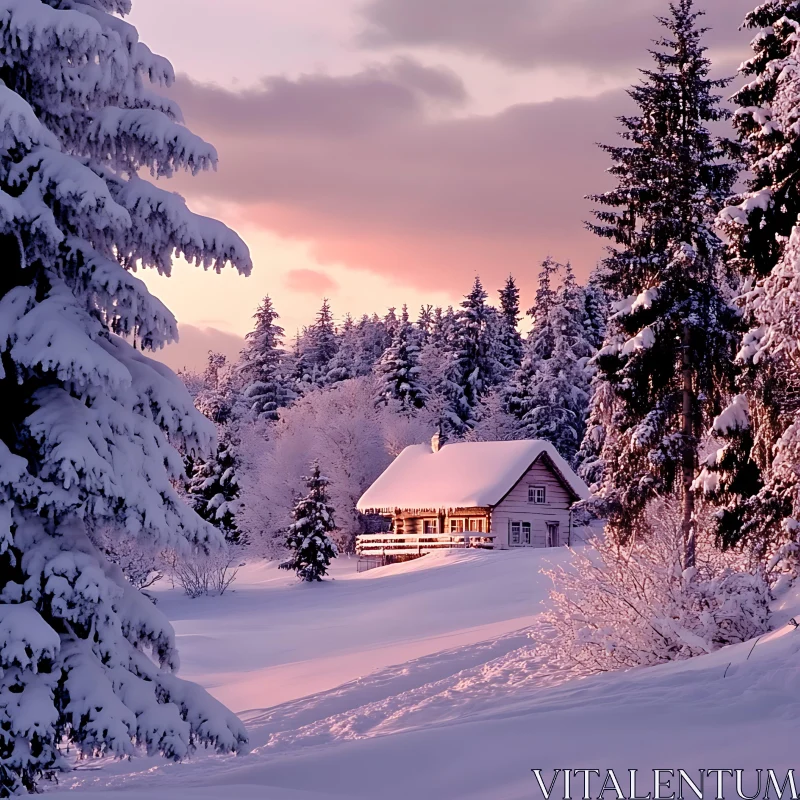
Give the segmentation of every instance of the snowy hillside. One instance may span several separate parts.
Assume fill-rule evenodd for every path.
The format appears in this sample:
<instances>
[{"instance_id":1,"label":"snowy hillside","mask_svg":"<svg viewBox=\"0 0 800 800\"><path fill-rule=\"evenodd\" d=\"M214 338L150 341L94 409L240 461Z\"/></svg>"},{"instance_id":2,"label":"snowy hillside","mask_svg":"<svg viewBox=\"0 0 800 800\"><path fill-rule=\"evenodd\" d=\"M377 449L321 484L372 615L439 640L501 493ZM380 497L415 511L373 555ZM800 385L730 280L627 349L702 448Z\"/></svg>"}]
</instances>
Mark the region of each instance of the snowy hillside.
<instances>
[{"instance_id":1,"label":"snowy hillside","mask_svg":"<svg viewBox=\"0 0 800 800\"><path fill-rule=\"evenodd\" d=\"M325 798L436 798L440 800L519 800L536 796L531 768L586 767L626 769L739 767L786 769L793 765L800 715L800 678L796 669L800 638L786 622L800 603L794 599L775 615L779 629L754 646L749 642L688 662L576 681L537 662L528 632L549 590L541 566L569 557L566 551L453 552L356 575L352 561L337 565L333 581L313 586L298 584L270 564L246 567L233 595L190 601L168 589L159 590L159 604L175 623L183 659L182 676L198 681L236 710L248 725L253 753L242 757L197 756L189 763L174 765L151 759L105 764L102 769L73 773L61 787L90 792L95 800L115 796L124 787L127 800L159 800L183 796L321 800Z\"/></svg>"}]
</instances>

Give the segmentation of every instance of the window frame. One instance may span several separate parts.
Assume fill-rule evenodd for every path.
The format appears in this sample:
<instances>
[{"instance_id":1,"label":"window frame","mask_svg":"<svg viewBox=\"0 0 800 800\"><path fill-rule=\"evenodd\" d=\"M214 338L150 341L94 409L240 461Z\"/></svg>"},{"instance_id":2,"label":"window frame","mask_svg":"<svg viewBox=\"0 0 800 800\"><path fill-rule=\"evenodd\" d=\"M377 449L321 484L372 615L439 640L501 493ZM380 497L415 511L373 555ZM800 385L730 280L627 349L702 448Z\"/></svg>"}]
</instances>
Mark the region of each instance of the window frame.
<instances>
[{"instance_id":1,"label":"window frame","mask_svg":"<svg viewBox=\"0 0 800 800\"><path fill-rule=\"evenodd\" d=\"M466 532L465 519L462 517L458 517L454 518L450 518L449 530L450 534L462 534Z\"/></svg>"},{"instance_id":2,"label":"window frame","mask_svg":"<svg viewBox=\"0 0 800 800\"><path fill-rule=\"evenodd\" d=\"M547 502L547 487L544 485L532 485L534 484L528 486L528 502L537 505L545 505ZM537 498L541 497L541 499Z\"/></svg>"},{"instance_id":3,"label":"window frame","mask_svg":"<svg viewBox=\"0 0 800 800\"><path fill-rule=\"evenodd\" d=\"M521 546L522 527L522 523L517 521L510 521L509 537L511 546ZM516 534L515 531L515 526L516 528Z\"/></svg>"},{"instance_id":4,"label":"window frame","mask_svg":"<svg viewBox=\"0 0 800 800\"><path fill-rule=\"evenodd\" d=\"M469 518L468 523L469 533L484 533L484 522L483 518L479 517L475 518ZM476 527L472 527L475 525Z\"/></svg>"},{"instance_id":5,"label":"window frame","mask_svg":"<svg viewBox=\"0 0 800 800\"><path fill-rule=\"evenodd\" d=\"M439 532L439 522L438 518L423 518L423 535L437 535ZM428 526L432 526L432 530L428 530Z\"/></svg>"}]
</instances>

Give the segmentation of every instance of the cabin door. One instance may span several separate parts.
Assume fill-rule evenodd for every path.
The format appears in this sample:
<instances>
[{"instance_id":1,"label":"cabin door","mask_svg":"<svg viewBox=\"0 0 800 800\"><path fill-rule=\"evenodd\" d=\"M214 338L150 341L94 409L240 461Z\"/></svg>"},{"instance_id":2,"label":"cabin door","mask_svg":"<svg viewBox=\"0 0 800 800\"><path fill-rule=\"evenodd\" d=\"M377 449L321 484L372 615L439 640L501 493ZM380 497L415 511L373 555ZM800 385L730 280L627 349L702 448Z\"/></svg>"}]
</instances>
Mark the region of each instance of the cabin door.
<instances>
[{"instance_id":1,"label":"cabin door","mask_svg":"<svg viewBox=\"0 0 800 800\"><path fill-rule=\"evenodd\" d=\"M547 547L558 547L560 544L560 526L559 522L547 522Z\"/></svg>"}]
</instances>

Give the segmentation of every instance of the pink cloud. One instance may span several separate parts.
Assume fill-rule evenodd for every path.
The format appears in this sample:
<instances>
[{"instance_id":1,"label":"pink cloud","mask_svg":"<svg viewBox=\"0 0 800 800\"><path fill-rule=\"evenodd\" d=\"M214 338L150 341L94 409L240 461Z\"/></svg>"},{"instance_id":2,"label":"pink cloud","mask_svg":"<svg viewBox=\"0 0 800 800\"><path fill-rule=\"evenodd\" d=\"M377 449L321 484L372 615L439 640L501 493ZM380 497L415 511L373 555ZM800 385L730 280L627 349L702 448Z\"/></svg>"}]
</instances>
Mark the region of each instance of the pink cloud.
<instances>
[{"instance_id":1,"label":"pink cloud","mask_svg":"<svg viewBox=\"0 0 800 800\"><path fill-rule=\"evenodd\" d=\"M446 290L462 284L464 275L482 274L489 285L498 284L512 271L530 287L538 262L547 255L573 260L580 274L587 275L602 253L602 243L583 229L592 207L582 197L608 186L606 157L594 144L616 140L616 116L630 107L624 93L516 106L496 115L444 119L424 113L424 103L442 91L428 88L391 124L376 123L376 97L390 97L387 74L380 75L380 92L365 74L337 79L323 77L309 94L310 78L276 84L267 82L258 90L241 94L181 81L177 93L190 125L218 145L221 159L220 172L197 178L186 187L190 192L235 201L249 220L283 237L306 242L319 263L338 263L386 276L399 284ZM349 127L342 124L331 101L319 102L321 93L338 93L345 86L348 94L347 110L365 107L351 115ZM446 86L449 74L417 66L415 86ZM411 69L391 74L400 87L408 86ZM288 118L280 118L280 108L292 108Z\"/></svg>"},{"instance_id":2,"label":"pink cloud","mask_svg":"<svg viewBox=\"0 0 800 800\"><path fill-rule=\"evenodd\" d=\"M289 272L285 279L285 286L289 289L296 292L313 294L319 296L327 292L334 292L338 287L337 283L325 273L310 269L296 269Z\"/></svg>"}]
</instances>

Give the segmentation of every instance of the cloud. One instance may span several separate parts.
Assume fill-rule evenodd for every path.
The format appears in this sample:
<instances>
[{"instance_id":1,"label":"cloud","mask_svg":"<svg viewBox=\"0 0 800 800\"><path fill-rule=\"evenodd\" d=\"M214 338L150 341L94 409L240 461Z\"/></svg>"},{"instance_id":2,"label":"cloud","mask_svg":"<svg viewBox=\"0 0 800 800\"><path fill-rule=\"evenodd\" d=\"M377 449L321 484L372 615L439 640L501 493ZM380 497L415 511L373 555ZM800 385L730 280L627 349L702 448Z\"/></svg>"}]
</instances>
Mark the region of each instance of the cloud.
<instances>
[{"instance_id":1,"label":"cloud","mask_svg":"<svg viewBox=\"0 0 800 800\"><path fill-rule=\"evenodd\" d=\"M285 285L290 290L301 293L307 293L319 296L328 292L333 292L338 289L338 285L331 277L320 271L309 269L295 269L286 274Z\"/></svg>"},{"instance_id":2,"label":"cloud","mask_svg":"<svg viewBox=\"0 0 800 800\"><path fill-rule=\"evenodd\" d=\"M179 327L180 338L178 342L168 346L153 354L155 358L166 364L175 371L186 369L193 371L202 371L205 367L209 350L222 353L227 356L230 361L238 361L239 354L245 343L244 338L233 334L210 327L202 328L182 323Z\"/></svg>"},{"instance_id":3,"label":"cloud","mask_svg":"<svg viewBox=\"0 0 800 800\"><path fill-rule=\"evenodd\" d=\"M238 93L181 80L176 91L190 126L213 140L221 152L220 172L199 177L184 187L190 192L237 203L248 220L283 237L307 242L319 264L334 263L372 271L404 285L460 291L465 276L479 272L492 286L513 271L530 286L538 262L549 253L558 258L572 258L584 275L596 261L603 246L582 227L591 210L583 195L607 188L607 157L594 146L597 141L615 141L617 115L631 109L624 93L515 106L495 115L448 118L424 113L412 105L394 125L373 125L370 109L353 113L349 135L342 135L342 121L334 111L334 98L368 82L370 71L352 77L326 78L308 93L309 79L264 83L259 90ZM279 106L293 109L292 122L269 123ZM407 86L408 78L394 73L399 86ZM332 97L320 101L323 85ZM417 71L430 77L436 86L436 75Z\"/></svg>"},{"instance_id":4,"label":"cloud","mask_svg":"<svg viewBox=\"0 0 800 800\"><path fill-rule=\"evenodd\" d=\"M666 13L666 0L435 0L369 0L360 9L365 24L359 38L362 45L369 47L422 46L445 47L488 58L509 66L521 68L570 66L610 73L641 65L648 42L661 34L653 17ZM733 48L741 48L748 37L737 31L746 13L753 9L753 0L710 0L696 4L698 9L708 8L703 22L712 28L707 42L714 50L730 53L730 66L737 67L739 59L733 55Z\"/></svg>"},{"instance_id":5,"label":"cloud","mask_svg":"<svg viewBox=\"0 0 800 800\"><path fill-rule=\"evenodd\" d=\"M273 137L278 135L315 138L319 129L329 136L350 136L422 118L429 107L452 107L462 105L468 97L461 79L449 69L426 67L408 58L396 58L388 64L371 66L353 75L336 77L320 74L303 75L294 81L284 77L267 77L256 87L236 93L211 85L194 83L183 77L179 81L178 91L181 107L187 120L201 120L206 131L236 137L258 136L263 132Z\"/></svg>"}]
</instances>

